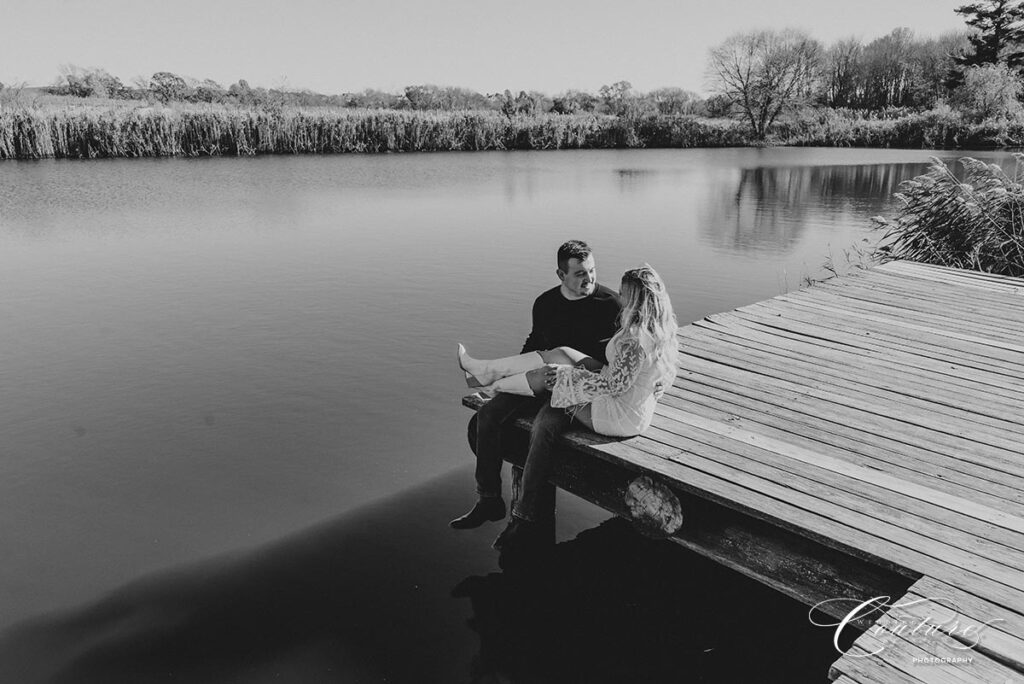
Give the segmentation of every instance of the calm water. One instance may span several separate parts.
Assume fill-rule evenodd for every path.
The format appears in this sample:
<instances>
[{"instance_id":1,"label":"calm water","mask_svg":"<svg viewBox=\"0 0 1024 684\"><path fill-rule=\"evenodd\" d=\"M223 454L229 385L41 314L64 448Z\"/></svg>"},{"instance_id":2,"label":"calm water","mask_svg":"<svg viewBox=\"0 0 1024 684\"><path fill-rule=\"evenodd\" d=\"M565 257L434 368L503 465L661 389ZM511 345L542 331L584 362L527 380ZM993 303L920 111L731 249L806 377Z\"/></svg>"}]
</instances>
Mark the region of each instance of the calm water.
<instances>
[{"instance_id":1,"label":"calm water","mask_svg":"<svg viewBox=\"0 0 1024 684\"><path fill-rule=\"evenodd\" d=\"M509 599L500 575L479 583L473 600L449 595L460 580L498 570L489 543L497 527L459 535L444 524L473 500L454 351L457 338L482 357L517 351L528 329L530 301L555 281L554 251L565 238L585 238L596 250L599 280L614 287L622 271L647 260L663 274L682 322L788 291L872 236L868 217L892 211L898 182L924 171L928 153L914 151L779 150L604 151L184 160L0 163L0 558L0 673L62 681L141 681L203 661L187 678L196 681L485 681L494 651L479 623L523 625L521 614L495 620L494 605ZM606 516L563 494L559 538L571 539ZM559 669L548 652L518 663L525 646L497 660L527 682ZM615 535L582 545L646 554ZM568 597L568 611L579 613L585 597ZM693 632L669 631L696 648ZM1008 154L971 153L1006 164ZM594 615L563 628L586 630ZM200 623L220 638L198 639Z\"/></svg>"}]
</instances>

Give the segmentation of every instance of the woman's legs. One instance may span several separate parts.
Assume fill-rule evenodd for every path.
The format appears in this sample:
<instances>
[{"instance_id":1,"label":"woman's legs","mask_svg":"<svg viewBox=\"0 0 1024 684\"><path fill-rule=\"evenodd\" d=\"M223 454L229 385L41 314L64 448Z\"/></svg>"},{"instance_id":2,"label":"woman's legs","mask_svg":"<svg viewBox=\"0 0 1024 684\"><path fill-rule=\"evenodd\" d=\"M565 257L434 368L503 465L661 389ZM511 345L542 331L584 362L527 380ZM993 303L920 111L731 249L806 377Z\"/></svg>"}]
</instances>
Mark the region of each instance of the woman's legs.
<instances>
[{"instance_id":1,"label":"woman's legs","mask_svg":"<svg viewBox=\"0 0 1024 684\"><path fill-rule=\"evenodd\" d=\"M592 416L592 404L586 404L574 412L572 419L578 421L592 431L597 432L594 427Z\"/></svg>"},{"instance_id":2,"label":"woman's legs","mask_svg":"<svg viewBox=\"0 0 1024 684\"><path fill-rule=\"evenodd\" d=\"M472 387L477 386L489 385L502 378L522 373L543 366L545 361L539 352L531 352L514 356L490 360L475 359L469 356L463 345L459 343L458 350L458 358L460 367L467 373L467 384Z\"/></svg>"},{"instance_id":3,"label":"woman's legs","mask_svg":"<svg viewBox=\"0 0 1024 684\"><path fill-rule=\"evenodd\" d=\"M592 358L581 352L569 347L559 347L554 349L538 352L545 363L560 364L570 365L574 366L582 360Z\"/></svg>"},{"instance_id":4,"label":"woman's legs","mask_svg":"<svg viewBox=\"0 0 1024 684\"><path fill-rule=\"evenodd\" d=\"M530 377L525 373L518 373L502 378L481 390L485 393L492 394L498 392L502 392L526 395L540 395L551 388L545 384L544 377ZM573 366L584 359L592 359L583 353L568 347L561 347L550 350L535 352L544 363L528 370L534 370L545 365Z\"/></svg>"}]
</instances>

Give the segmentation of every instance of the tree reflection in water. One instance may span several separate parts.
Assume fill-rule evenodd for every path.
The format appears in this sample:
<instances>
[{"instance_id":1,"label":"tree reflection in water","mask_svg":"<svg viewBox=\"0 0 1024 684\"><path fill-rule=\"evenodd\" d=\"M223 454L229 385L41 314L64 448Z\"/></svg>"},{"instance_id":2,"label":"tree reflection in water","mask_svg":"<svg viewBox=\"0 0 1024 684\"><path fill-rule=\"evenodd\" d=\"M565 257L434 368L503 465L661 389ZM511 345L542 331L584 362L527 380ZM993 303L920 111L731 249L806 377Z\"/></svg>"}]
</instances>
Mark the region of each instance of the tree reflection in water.
<instances>
[{"instance_id":1,"label":"tree reflection in water","mask_svg":"<svg viewBox=\"0 0 1024 684\"><path fill-rule=\"evenodd\" d=\"M725 184L715 185L723 189L702 208L701 235L703 241L721 250L744 253L786 253L793 249L809 226L833 224L838 216L858 215L868 226L870 217L886 211L893 203L893 194L898 191L900 183L922 173L926 164L892 164L756 167L739 169L734 191Z\"/></svg>"}]
</instances>

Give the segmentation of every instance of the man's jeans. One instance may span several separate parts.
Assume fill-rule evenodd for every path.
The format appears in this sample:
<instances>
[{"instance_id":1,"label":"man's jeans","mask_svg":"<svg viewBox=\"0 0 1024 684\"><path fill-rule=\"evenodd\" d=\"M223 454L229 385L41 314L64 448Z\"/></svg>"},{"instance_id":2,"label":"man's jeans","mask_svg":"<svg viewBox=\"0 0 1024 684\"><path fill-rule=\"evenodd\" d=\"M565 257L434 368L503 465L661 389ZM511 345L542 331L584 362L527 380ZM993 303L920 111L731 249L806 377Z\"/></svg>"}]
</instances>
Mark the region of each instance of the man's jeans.
<instances>
[{"instance_id":1,"label":"man's jeans","mask_svg":"<svg viewBox=\"0 0 1024 684\"><path fill-rule=\"evenodd\" d=\"M536 412L531 432L520 497L513 510L514 515L529 520L539 520L550 516L552 512L540 508L548 506L541 495L546 485L554 463L554 447L558 437L568 429L571 418L563 409L551 407L547 397L528 397L499 393L478 411L476 460L477 494L482 497L501 495L501 470L502 466L501 429L517 417Z\"/></svg>"}]
</instances>

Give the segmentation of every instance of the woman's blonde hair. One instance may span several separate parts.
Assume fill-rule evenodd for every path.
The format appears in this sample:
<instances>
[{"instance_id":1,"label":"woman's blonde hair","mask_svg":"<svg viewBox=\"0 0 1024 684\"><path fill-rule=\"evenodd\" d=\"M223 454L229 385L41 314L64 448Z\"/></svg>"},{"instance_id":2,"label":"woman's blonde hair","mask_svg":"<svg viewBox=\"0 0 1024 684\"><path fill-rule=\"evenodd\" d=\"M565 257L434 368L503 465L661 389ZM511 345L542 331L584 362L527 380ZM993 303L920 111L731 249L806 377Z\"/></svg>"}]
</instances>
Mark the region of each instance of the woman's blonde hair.
<instances>
[{"instance_id":1,"label":"woman's blonde hair","mask_svg":"<svg viewBox=\"0 0 1024 684\"><path fill-rule=\"evenodd\" d=\"M645 343L644 348L655 357L674 368L676 363L678 350L676 336L678 325L666 287L658 274L650 265L645 263L642 267L626 271L623 276L620 294L623 302L623 307L620 313L620 332L627 334L631 332L642 339L646 337L652 348L648 349Z\"/></svg>"}]
</instances>

